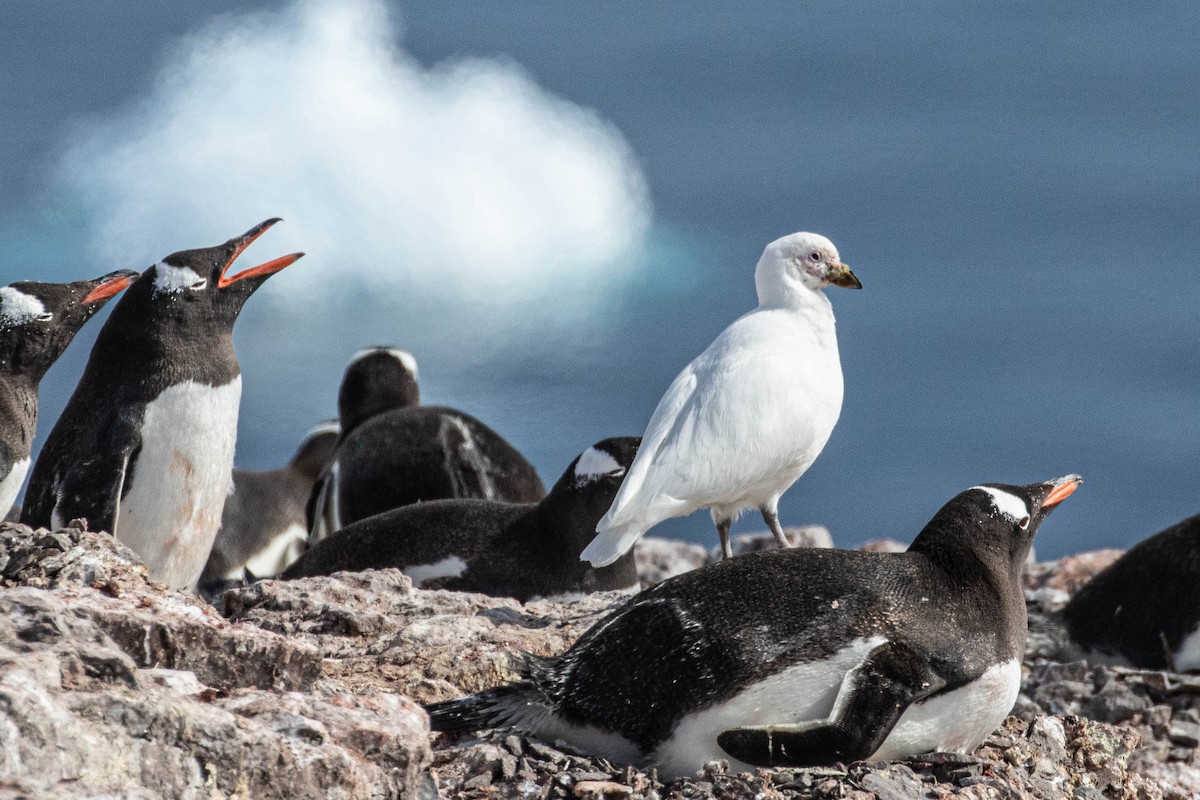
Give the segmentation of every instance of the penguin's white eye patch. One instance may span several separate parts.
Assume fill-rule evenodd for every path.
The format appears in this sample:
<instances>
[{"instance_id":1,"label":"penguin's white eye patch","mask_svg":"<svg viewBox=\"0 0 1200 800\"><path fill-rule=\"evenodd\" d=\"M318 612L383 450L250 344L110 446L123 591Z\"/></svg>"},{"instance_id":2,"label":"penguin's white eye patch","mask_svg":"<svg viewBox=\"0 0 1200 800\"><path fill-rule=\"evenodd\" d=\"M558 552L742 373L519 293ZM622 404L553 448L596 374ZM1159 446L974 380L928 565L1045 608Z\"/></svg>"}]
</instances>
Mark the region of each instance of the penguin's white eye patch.
<instances>
[{"instance_id":1,"label":"penguin's white eye patch","mask_svg":"<svg viewBox=\"0 0 1200 800\"><path fill-rule=\"evenodd\" d=\"M11 287L0 287L0 327L12 327L35 321L47 321L53 318L53 314L46 311L44 305L38 298Z\"/></svg>"},{"instance_id":2,"label":"penguin's white eye patch","mask_svg":"<svg viewBox=\"0 0 1200 800\"><path fill-rule=\"evenodd\" d=\"M998 513L1016 523L1024 519L1027 521L1020 527L1027 528L1030 512L1025 500L1010 493L994 487L982 486L972 487L983 491L990 495L993 505Z\"/></svg>"},{"instance_id":3,"label":"penguin's white eye patch","mask_svg":"<svg viewBox=\"0 0 1200 800\"><path fill-rule=\"evenodd\" d=\"M156 276L154 282L153 294L170 293L177 293L186 290L194 290L203 289L207 284L207 280L188 267L179 267L161 262L155 266Z\"/></svg>"},{"instance_id":4,"label":"penguin's white eye patch","mask_svg":"<svg viewBox=\"0 0 1200 800\"><path fill-rule=\"evenodd\" d=\"M368 356L378 353L385 353L396 359L415 380L419 380L419 372L417 362L411 352L398 348L387 348L373 347L361 350L355 354L348 363L348 367Z\"/></svg>"},{"instance_id":5,"label":"penguin's white eye patch","mask_svg":"<svg viewBox=\"0 0 1200 800\"><path fill-rule=\"evenodd\" d=\"M577 482L585 482L595 480L602 477L614 477L624 474L624 469L610 454L592 447L585 451L578 459L574 472L574 477Z\"/></svg>"}]
</instances>

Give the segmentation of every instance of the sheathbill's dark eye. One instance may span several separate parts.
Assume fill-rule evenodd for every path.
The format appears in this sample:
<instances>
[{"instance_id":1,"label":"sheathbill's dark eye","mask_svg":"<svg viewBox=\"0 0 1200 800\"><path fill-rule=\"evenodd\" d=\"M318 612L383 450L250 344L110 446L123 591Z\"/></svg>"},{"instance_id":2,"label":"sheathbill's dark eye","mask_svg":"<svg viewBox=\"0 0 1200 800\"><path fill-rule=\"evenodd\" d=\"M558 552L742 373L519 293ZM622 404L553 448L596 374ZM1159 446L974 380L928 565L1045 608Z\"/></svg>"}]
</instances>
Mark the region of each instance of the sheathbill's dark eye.
<instances>
[{"instance_id":1,"label":"sheathbill's dark eye","mask_svg":"<svg viewBox=\"0 0 1200 800\"><path fill-rule=\"evenodd\" d=\"M820 260L820 254L817 252L812 252L809 256L810 260L816 262Z\"/></svg>"}]
</instances>

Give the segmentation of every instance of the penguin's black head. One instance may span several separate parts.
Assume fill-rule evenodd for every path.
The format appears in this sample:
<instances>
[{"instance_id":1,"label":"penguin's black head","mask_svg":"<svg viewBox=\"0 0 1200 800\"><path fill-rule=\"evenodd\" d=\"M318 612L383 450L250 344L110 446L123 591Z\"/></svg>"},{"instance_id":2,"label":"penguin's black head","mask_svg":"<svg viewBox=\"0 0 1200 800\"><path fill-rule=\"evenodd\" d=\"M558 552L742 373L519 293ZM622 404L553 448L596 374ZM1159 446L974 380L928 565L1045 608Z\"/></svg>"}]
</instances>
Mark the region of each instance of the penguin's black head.
<instances>
[{"instance_id":1,"label":"penguin's black head","mask_svg":"<svg viewBox=\"0 0 1200 800\"><path fill-rule=\"evenodd\" d=\"M232 264L254 241L280 220L276 218L265 221L249 231L218 246L174 252L149 268L129 291L122 305L137 306L138 325L156 322L189 324L209 322L231 329L246 300L268 278L301 258L304 253L295 253L280 257L231 275Z\"/></svg>"},{"instance_id":2,"label":"penguin's black head","mask_svg":"<svg viewBox=\"0 0 1200 800\"><path fill-rule=\"evenodd\" d=\"M641 441L641 437L616 437L603 440L590 447L575 459L552 489L550 495L561 497L571 497L575 503L583 503L598 510L593 521L590 513L580 515L588 517L584 524L588 528L589 540L594 535L595 525L611 504L636 454Z\"/></svg>"},{"instance_id":3,"label":"penguin's black head","mask_svg":"<svg viewBox=\"0 0 1200 800\"><path fill-rule=\"evenodd\" d=\"M339 391L338 404L343 437L369 418L389 410L419 405L418 366L412 354L399 348L371 347L356 354L347 366Z\"/></svg>"},{"instance_id":4,"label":"penguin's black head","mask_svg":"<svg viewBox=\"0 0 1200 800\"><path fill-rule=\"evenodd\" d=\"M336 420L325 420L309 431L298 448L289 465L293 469L314 480L318 478L335 451L340 432L340 423Z\"/></svg>"},{"instance_id":5,"label":"penguin's black head","mask_svg":"<svg viewBox=\"0 0 1200 800\"><path fill-rule=\"evenodd\" d=\"M119 270L94 279L67 283L18 282L0 289L0 367L12 374L28 375L35 381L39 380L66 348L83 325L113 297L139 276L133 270Z\"/></svg>"},{"instance_id":6,"label":"penguin's black head","mask_svg":"<svg viewBox=\"0 0 1200 800\"><path fill-rule=\"evenodd\" d=\"M973 487L961 493L944 505L918 536L909 550L931 553L937 550L952 552L965 547L985 563L1019 573L1028 554L1034 537L1041 523L1057 505L1073 493L1083 481L1080 476L1072 474L1044 482L1022 486L987 484Z\"/></svg>"},{"instance_id":7,"label":"penguin's black head","mask_svg":"<svg viewBox=\"0 0 1200 800\"><path fill-rule=\"evenodd\" d=\"M590 571L590 565L579 561L579 555L595 535L596 526L611 505L634 459L641 441L641 437L614 437L597 442L573 460L571 464L539 505L544 527L549 538L542 546L556 551L573 570L583 567ZM623 565L627 559L623 556L618 563ZM618 565L617 572L625 568ZM628 555L631 563L632 549Z\"/></svg>"}]
</instances>

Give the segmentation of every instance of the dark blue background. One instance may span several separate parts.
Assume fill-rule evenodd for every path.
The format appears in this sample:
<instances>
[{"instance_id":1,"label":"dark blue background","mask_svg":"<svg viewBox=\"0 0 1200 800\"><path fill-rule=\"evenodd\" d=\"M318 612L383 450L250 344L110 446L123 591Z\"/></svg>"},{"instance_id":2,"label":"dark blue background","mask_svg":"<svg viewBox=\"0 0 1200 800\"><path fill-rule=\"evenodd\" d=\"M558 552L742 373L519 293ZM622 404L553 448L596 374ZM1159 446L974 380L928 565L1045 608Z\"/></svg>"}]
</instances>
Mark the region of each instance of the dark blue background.
<instances>
[{"instance_id":1,"label":"dark blue background","mask_svg":"<svg viewBox=\"0 0 1200 800\"><path fill-rule=\"evenodd\" d=\"M575 454L601 436L639 433L670 378L726 324L755 303L749 270L767 240L800 228L829 234L867 287L859 294L832 290L847 385L843 417L826 451L781 505L784 523L825 522L842 545L885 535L907 540L945 499L977 481L1029 482L1077 470L1087 481L1038 537L1043 556L1134 541L1200 509L1196 253L1200 235L1200 12L1193 3L805 4L490 3L438 0L403 5L404 47L426 64L461 55L503 56L519 62L544 88L601 114L624 133L640 160L655 203L656 238L679 242L695 263L662 273L675 287L623 307L597 345L604 359L510 355L473 391L439 392L438 365L422 362L429 400L463 406L511 437L551 483ZM92 275L127 264L87 264L86 244L46 201L42 190L66 128L146 91L173 38L249 4L206 0L185 4L141 2L4 4L0 18L0 272L5 282L40 275ZM264 468L285 461L304 429L331 412L344 357L368 341L404 341L404 327L338 325L339 341L305 342L305 326L273 326L270 305L251 306L238 333L246 381L238 462ZM43 437L79 373L94 323L43 385ZM716 541L707 520L699 516L663 525L657 532ZM283 336L276 347L250 337L257 331Z\"/></svg>"}]
</instances>

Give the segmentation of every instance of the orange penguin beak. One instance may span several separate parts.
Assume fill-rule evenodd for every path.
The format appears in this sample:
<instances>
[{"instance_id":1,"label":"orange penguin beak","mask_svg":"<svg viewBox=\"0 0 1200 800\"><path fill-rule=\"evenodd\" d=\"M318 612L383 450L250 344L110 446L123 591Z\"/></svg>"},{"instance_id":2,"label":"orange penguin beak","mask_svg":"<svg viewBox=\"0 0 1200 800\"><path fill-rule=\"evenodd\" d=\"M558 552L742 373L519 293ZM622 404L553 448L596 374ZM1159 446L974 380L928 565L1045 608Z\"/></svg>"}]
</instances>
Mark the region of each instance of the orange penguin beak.
<instances>
[{"instance_id":1,"label":"orange penguin beak","mask_svg":"<svg viewBox=\"0 0 1200 800\"><path fill-rule=\"evenodd\" d=\"M1082 476L1072 474L1046 482L1053 487L1042 503L1042 508L1050 508L1060 503L1072 494L1082 484Z\"/></svg>"},{"instance_id":2,"label":"orange penguin beak","mask_svg":"<svg viewBox=\"0 0 1200 800\"><path fill-rule=\"evenodd\" d=\"M115 273L90 291L81 302L87 304L110 298L126 288L139 276L138 272L130 270L122 270Z\"/></svg>"},{"instance_id":3,"label":"orange penguin beak","mask_svg":"<svg viewBox=\"0 0 1200 800\"><path fill-rule=\"evenodd\" d=\"M218 282L219 288L224 288L240 280L251 277L269 275L282 270L304 256L303 252L283 256L245 270L233 276L226 275L235 260L258 238L281 219L273 218L265 221L235 240L236 246L228 261L221 270L221 276Z\"/></svg>"}]
</instances>

